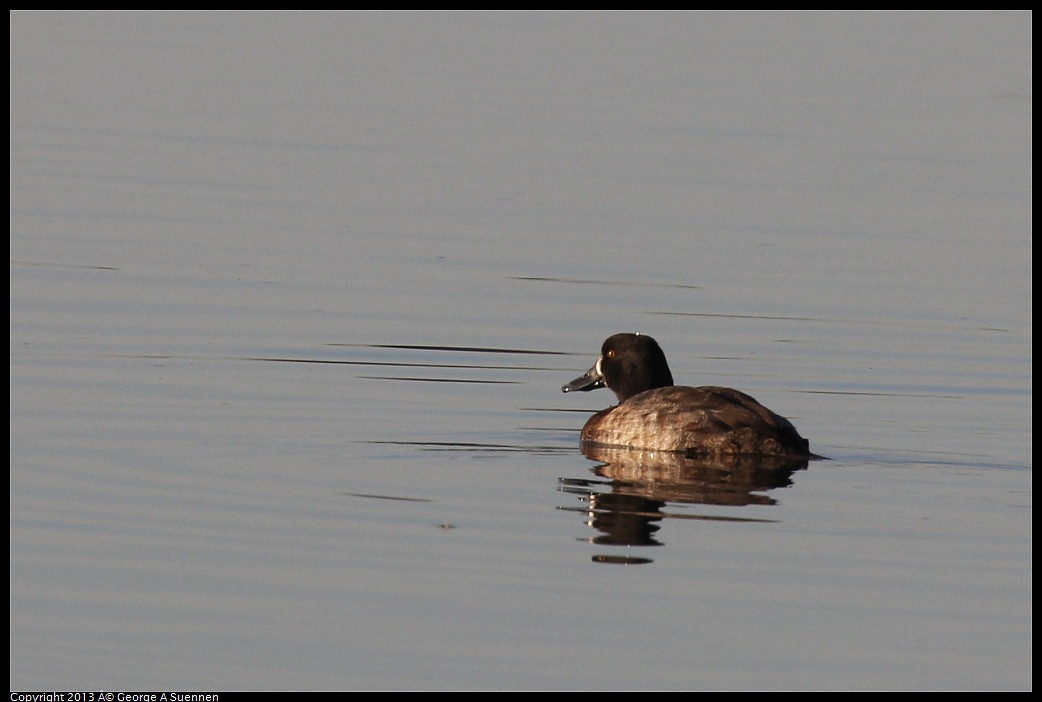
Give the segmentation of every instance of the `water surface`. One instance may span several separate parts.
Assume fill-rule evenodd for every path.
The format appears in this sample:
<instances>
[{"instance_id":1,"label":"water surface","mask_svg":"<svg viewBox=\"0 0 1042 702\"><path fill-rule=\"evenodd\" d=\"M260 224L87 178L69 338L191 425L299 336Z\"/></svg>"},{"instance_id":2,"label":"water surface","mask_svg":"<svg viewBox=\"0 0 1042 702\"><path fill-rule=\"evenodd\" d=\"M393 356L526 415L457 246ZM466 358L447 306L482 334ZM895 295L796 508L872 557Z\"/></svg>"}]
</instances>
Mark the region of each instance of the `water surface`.
<instances>
[{"instance_id":1,"label":"water surface","mask_svg":"<svg viewBox=\"0 0 1042 702\"><path fill-rule=\"evenodd\" d=\"M11 689L1031 689L1031 14L16 13L11 16ZM589 412L612 403L608 392L562 396L559 386L590 366L604 336L634 329L657 337L679 383L737 386L791 419L825 460L773 478L680 466L593 462L578 451L578 431Z\"/></svg>"}]
</instances>

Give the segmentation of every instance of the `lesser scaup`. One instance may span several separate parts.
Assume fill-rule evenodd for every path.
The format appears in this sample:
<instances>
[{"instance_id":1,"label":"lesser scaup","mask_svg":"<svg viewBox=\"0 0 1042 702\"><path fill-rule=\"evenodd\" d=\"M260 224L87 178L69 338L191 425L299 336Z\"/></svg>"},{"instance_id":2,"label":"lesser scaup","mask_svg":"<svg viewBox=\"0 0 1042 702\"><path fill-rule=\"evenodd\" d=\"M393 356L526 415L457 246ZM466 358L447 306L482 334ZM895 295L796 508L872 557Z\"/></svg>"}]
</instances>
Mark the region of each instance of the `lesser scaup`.
<instances>
[{"instance_id":1,"label":"lesser scaup","mask_svg":"<svg viewBox=\"0 0 1042 702\"><path fill-rule=\"evenodd\" d=\"M746 394L727 387L697 387L675 386L664 353L653 338L642 334L623 333L611 336L604 342L597 362L587 373L562 387L562 392L585 391L607 386L618 396L619 404L594 414L583 427L581 441L586 444L724 456L749 455L811 457L808 443L788 420L774 413Z\"/></svg>"}]
</instances>

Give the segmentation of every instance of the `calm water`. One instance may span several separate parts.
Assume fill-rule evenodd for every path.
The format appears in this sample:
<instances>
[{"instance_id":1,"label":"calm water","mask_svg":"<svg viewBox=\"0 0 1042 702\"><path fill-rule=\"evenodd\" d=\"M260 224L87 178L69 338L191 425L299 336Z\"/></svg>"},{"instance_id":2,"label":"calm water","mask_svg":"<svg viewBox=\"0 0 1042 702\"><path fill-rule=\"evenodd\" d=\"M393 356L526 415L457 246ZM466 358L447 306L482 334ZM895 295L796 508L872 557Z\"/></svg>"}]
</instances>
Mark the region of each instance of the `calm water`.
<instances>
[{"instance_id":1,"label":"calm water","mask_svg":"<svg viewBox=\"0 0 1042 702\"><path fill-rule=\"evenodd\" d=\"M11 689L856 689L1030 689L1032 685L1031 14L1021 13L899 14L198 14L16 13L11 15L11 657ZM576 441L586 415L613 402L609 392L562 396L558 388L591 364L605 335L631 329L657 336L680 383L738 386L791 419L825 460L781 476L583 457Z\"/></svg>"}]
</instances>

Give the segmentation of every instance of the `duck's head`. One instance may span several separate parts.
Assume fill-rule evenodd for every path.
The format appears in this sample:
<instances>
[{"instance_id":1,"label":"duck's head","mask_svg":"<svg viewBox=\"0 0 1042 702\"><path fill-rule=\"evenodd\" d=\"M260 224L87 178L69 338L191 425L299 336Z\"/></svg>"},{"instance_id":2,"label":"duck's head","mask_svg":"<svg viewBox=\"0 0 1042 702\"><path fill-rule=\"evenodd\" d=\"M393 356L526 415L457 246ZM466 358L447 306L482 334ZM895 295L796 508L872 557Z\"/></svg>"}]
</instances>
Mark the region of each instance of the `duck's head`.
<instances>
[{"instance_id":1,"label":"duck's head","mask_svg":"<svg viewBox=\"0 0 1042 702\"><path fill-rule=\"evenodd\" d=\"M663 351L652 337L637 333L620 333L610 337L603 343L600 356L594 366L585 374L562 387L562 392L587 391L606 386L613 391L621 402L639 393L655 388L673 386L673 380Z\"/></svg>"}]
</instances>

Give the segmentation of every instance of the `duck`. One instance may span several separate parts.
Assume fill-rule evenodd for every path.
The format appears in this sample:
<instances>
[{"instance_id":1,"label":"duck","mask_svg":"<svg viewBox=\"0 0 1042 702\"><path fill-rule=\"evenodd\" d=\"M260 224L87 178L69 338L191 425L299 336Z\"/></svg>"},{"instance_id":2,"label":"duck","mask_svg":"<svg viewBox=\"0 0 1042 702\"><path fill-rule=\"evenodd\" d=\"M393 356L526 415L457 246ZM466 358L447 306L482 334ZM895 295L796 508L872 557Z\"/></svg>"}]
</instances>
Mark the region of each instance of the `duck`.
<instances>
[{"instance_id":1,"label":"duck","mask_svg":"<svg viewBox=\"0 0 1042 702\"><path fill-rule=\"evenodd\" d=\"M664 352L653 337L639 333L618 333L604 340L599 358L589 371L562 387L564 393L595 390L606 387L616 394L619 404L597 412L585 424L581 433L582 447L616 447L714 457L758 456L781 456L797 458L818 458L809 451L809 442L801 436L789 420L775 413L747 394L731 388L712 386L692 387L675 385Z\"/></svg>"}]
</instances>

